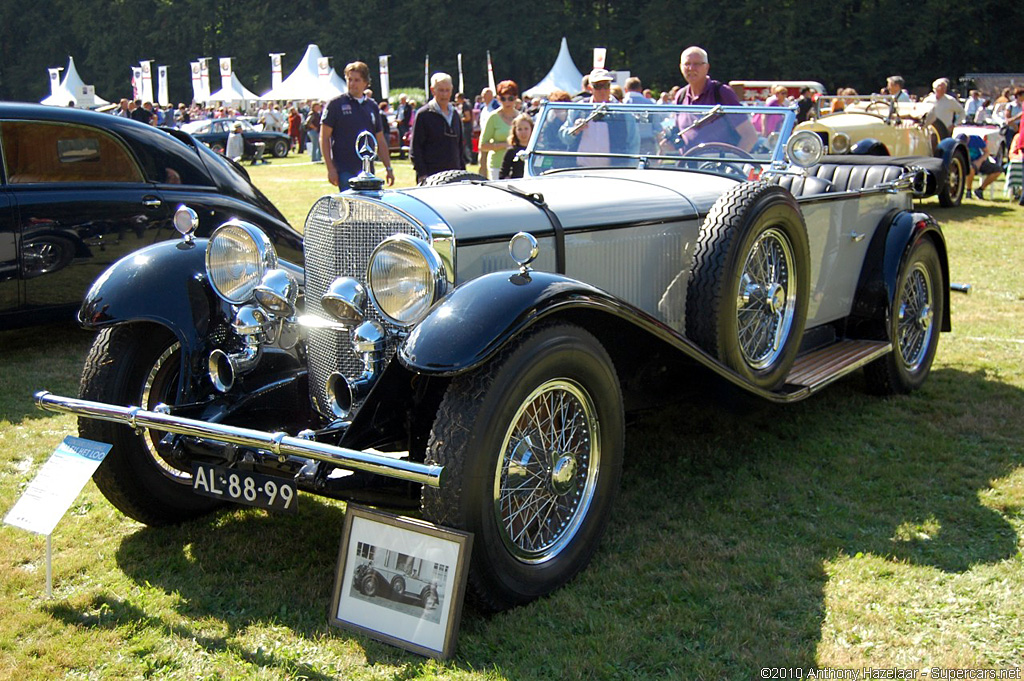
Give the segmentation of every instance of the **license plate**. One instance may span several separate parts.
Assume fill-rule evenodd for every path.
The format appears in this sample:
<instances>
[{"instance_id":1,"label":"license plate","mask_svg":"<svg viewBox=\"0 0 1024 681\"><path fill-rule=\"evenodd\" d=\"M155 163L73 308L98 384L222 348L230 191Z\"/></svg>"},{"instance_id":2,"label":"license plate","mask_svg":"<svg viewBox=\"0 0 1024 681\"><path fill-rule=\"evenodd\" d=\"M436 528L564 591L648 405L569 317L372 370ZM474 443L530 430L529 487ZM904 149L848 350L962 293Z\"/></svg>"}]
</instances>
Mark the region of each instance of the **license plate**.
<instances>
[{"instance_id":1,"label":"license plate","mask_svg":"<svg viewBox=\"0 0 1024 681\"><path fill-rule=\"evenodd\" d=\"M290 480L237 469L231 469L205 463L192 463L193 491L198 494L227 501L258 507L288 512L297 512L298 493L294 483Z\"/></svg>"}]
</instances>

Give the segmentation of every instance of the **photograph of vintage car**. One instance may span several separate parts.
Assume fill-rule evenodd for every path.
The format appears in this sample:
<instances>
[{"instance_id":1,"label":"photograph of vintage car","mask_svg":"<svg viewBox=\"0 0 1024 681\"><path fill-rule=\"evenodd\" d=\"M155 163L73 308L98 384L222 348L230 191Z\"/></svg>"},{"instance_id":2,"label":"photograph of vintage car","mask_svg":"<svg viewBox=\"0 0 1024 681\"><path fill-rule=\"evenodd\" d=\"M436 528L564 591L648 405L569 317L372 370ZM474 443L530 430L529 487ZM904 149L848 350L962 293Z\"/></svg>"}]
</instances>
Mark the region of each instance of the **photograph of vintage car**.
<instances>
[{"instance_id":1,"label":"photograph of vintage car","mask_svg":"<svg viewBox=\"0 0 1024 681\"><path fill-rule=\"evenodd\" d=\"M266 131L254 126L247 118L221 118L197 120L183 125L182 130L190 134L218 153L223 154L227 146L228 137L236 123L241 125L244 148L243 158L251 158L256 153L256 143L264 143L264 153L279 158L287 157L290 149L290 139L287 134L275 131Z\"/></svg>"},{"instance_id":2,"label":"photograph of vintage car","mask_svg":"<svg viewBox=\"0 0 1024 681\"><path fill-rule=\"evenodd\" d=\"M208 236L217 225L232 217L256 224L288 259L301 258L301 238L267 197L251 183L245 170L183 133L155 128L124 118L69 108L0 102L0 140L3 164L0 168L0 328L32 325L50 320L72 320L89 285L111 265L134 250L180 235L172 226L173 215L180 204L193 206L199 217L197 234Z\"/></svg>"},{"instance_id":3,"label":"photograph of vintage car","mask_svg":"<svg viewBox=\"0 0 1024 681\"><path fill-rule=\"evenodd\" d=\"M228 221L208 238L194 238L188 208L178 212L182 241L156 244L140 252L153 268L139 273L134 257L114 264L90 290L79 312L81 324L97 331L77 397L37 393L39 408L78 415L80 436L114 445L93 479L112 505L148 526L182 522L218 508L219 501L192 492L193 464L225 466L242 479L251 473L287 477L304 493L419 510L426 521L474 533L468 591L482 610L504 610L554 592L589 564L611 518L625 458L641 460L645 452L627 450L625 413L663 396L653 385L668 370L698 393L724 386L779 405L802 400L859 370L870 393L907 394L926 382L943 332L951 329L946 241L937 222L913 203L937 183L925 159L824 154L821 135L794 131L794 111L772 107L548 103L542 109L525 156L526 178L489 182L461 170L434 175L425 186L393 191L367 172L351 180L351 190L322 197L310 209L304 229L304 263L287 260L258 226L243 219ZM733 142L757 113L784 116L774 143L751 152ZM661 142L641 154L639 141L649 131ZM377 587L395 580L375 565ZM374 153L363 138L366 167Z\"/></svg>"},{"instance_id":4,"label":"photograph of vintage car","mask_svg":"<svg viewBox=\"0 0 1024 681\"><path fill-rule=\"evenodd\" d=\"M966 190L969 156L965 145L932 125L924 126L922 122L932 106L924 103L897 102L890 95L845 96L821 96L816 99L816 118L797 125L796 131L808 130L820 134L827 154L876 155L898 157L935 157L936 166L931 168L937 184L935 191L942 207L959 206Z\"/></svg>"},{"instance_id":5,"label":"photograph of vintage car","mask_svg":"<svg viewBox=\"0 0 1024 681\"><path fill-rule=\"evenodd\" d=\"M438 586L446 584L449 566L366 543L360 541L357 545L357 554L361 560L354 571L352 587L355 591L368 597L382 597L404 604L413 604L425 610L433 610L439 607L442 594Z\"/></svg>"}]
</instances>

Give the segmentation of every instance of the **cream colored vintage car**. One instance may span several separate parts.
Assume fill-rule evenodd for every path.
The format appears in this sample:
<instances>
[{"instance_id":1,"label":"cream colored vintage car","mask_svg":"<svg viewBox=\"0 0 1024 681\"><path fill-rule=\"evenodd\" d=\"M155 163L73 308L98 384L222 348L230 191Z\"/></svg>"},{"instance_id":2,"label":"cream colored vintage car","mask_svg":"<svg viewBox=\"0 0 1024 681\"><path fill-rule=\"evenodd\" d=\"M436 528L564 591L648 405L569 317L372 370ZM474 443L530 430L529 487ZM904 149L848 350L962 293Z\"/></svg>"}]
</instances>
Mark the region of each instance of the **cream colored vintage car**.
<instances>
[{"instance_id":1,"label":"cream colored vintage car","mask_svg":"<svg viewBox=\"0 0 1024 681\"><path fill-rule=\"evenodd\" d=\"M968 166L968 151L961 142L943 135L934 125L924 126L922 122L931 108L931 104L894 101L893 97L877 95L862 96L822 96L816 99L816 118L797 125L796 131L809 130L818 133L829 155L857 154L902 157L931 157L941 159L941 171L938 175L940 183L936 190L941 206L948 207L959 205L964 195Z\"/></svg>"}]
</instances>

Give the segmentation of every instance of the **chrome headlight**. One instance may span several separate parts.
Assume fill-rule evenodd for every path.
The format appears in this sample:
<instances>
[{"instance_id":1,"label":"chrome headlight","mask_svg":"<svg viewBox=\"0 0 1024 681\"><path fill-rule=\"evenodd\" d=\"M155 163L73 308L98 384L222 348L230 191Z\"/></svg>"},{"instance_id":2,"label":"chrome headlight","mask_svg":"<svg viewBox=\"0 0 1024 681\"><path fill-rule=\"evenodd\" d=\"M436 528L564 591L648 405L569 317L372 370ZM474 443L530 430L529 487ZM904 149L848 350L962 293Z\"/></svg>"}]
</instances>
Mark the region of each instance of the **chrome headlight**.
<instances>
[{"instance_id":1,"label":"chrome headlight","mask_svg":"<svg viewBox=\"0 0 1024 681\"><path fill-rule=\"evenodd\" d=\"M830 152L834 154L844 154L848 152L850 148L850 138L848 134L844 132L836 132L831 136L830 145Z\"/></svg>"},{"instance_id":2,"label":"chrome headlight","mask_svg":"<svg viewBox=\"0 0 1024 681\"><path fill-rule=\"evenodd\" d=\"M212 285L217 294L227 302L238 304L249 301L267 270L275 268L278 262L276 251L268 237L254 225L242 221L232 220L218 227L211 236L206 250L206 269Z\"/></svg>"},{"instance_id":3,"label":"chrome headlight","mask_svg":"<svg viewBox=\"0 0 1024 681\"><path fill-rule=\"evenodd\" d=\"M823 152L823 142L817 133L807 130L802 130L792 135L786 145L786 152L791 162L802 168L810 167L820 162Z\"/></svg>"},{"instance_id":4,"label":"chrome headlight","mask_svg":"<svg viewBox=\"0 0 1024 681\"><path fill-rule=\"evenodd\" d=\"M375 249L370 258L367 275L371 295L382 314L391 322L400 326L410 326L423 318L431 306L446 293L447 285L443 264L437 253L422 239L402 234L388 237Z\"/></svg>"}]
</instances>

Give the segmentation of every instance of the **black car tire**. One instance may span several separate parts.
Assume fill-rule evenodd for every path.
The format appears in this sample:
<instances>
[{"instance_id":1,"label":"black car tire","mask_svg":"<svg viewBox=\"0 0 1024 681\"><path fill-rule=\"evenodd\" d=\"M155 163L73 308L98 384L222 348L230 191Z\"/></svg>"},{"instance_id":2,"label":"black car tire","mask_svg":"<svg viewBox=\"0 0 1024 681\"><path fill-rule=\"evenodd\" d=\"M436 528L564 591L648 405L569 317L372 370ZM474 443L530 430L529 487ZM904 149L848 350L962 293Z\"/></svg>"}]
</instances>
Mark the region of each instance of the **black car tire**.
<instances>
[{"instance_id":1,"label":"black car tire","mask_svg":"<svg viewBox=\"0 0 1024 681\"><path fill-rule=\"evenodd\" d=\"M278 140L273 143L272 151L272 155L277 158L281 158L286 157L289 151L289 142L282 140Z\"/></svg>"},{"instance_id":2,"label":"black car tire","mask_svg":"<svg viewBox=\"0 0 1024 681\"><path fill-rule=\"evenodd\" d=\"M370 569L363 577L361 583L361 590L364 595L371 597L376 596L379 590L379 581L377 573Z\"/></svg>"},{"instance_id":3,"label":"black car tire","mask_svg":"<svg viewBox=\"0 0 1024 681\"><path fill-rule=\"evenodd\" d=\"M805 225L796 200L781 186L762 181L737 184L715 202L702 225L688 284L686 304L686 334L691 340L758 387L773 390L783 382L797 354L806 320L809 297L809 248ZM768 267L773 261L778 265L773 269Z\"/></svg>"},{"instance_id":4,"label":"black car tire","mask_svg":"<svg viewBox=\"0 0 1024 681\"><path fill-rule=\"evenodd\" d=\"M944 280L939 255L933 243L928 238L921 238L913 245L901 265L893 308L889 318L889 336L893 344L892 352L864 367L868 392L880 395L905 394L921 387L928 375L936 353L944 311Z\"/></svg>"},{"instance_id":5,"label":"black car tire","mask_svg":"<svg viewBox=\"0 0 1024 681\"><path fill-rule=\"evenodd\" d=\"M947 167L946 180L938 195L940 205L944 207L955 207L960 205L966 190L966 180L968 172L968 162L966 154L962 149L957 149L953 154Z\"/></svg>"},{"instance_id":6,"label":"black car tire","mask_svg":"<svg viewBox=\"0 0 1024 681\"><path fill-rule=\"evenodd\" d=\"M126 515L147 525L156 526L182 522L206 514L221 505L220 501L192 493L192 471L178 468L157 454L155 446L164 433L149 429L137 435L129 426L82 417L79 421L79 435L84 438L110 443L113 447L93 476L97 486L108 500ZM150 325L131 324L112 327L100 331L87 357L83 371L79 395L83 399L118 405L137 406L150 410L161 402L174 404L180 371L181 348L172 333L163 328Z\"/></svg>"},{"instance_id":7,"label":"black car tire","mask_svg":"<svg viewBox=\"0 0 1024 681\"><path fill-rule=\"evenodd\" d=\"M421 499L424 516L435 522L475 533L468 580L471 594L484 610L503 610L541 597L562 586L590 562L607 525L621 475L624 440L623 402L618 378L609 355L594 336L576 325L554 324L540 327L507 347L480 370L453 378L444 395L429 438L426 461L444 466L447 479L439 490L424 486ZM528 518L525 509L538 509Z\"/></svg>"},{"instance_id":8,"label":"black car tire","mask_svg":"<svg viewBox=\"0 0 1024 681\"><path fill-rule=\"evenodd\" d=\"M23 248L24 278L31 278L59 271L71 263L75 254L75 246L73 242L63 237L50 235L36 237L28 241Z\"/></svg>"},{"instance_id":9,"label":"black car tire","mask_svg":"<svg viewBox=\"0 0 1024 681\"><path fill-rule=\"evenodd\" d=\"M421 186L436 186L469 181L482 181L486 182L487 178L482 175L464 170L458 169L439 172L428 176L421 181Z\"/></svg>"},{"instance_id":10,"label":"black car tire","mask_svg":"<svg viewBox=\"0 0 1024 681\"><path fill-rule=\"evenodd\" d=\"M436 588L431 585L427 585L421 590L420 597L420 604L425 609L432 609L438 606L439 598Z\"/></svg>"},{"instance_id":11,"label":"black car tire","mask_svg":"<svg viewBox=\"0 0 1024 681\"><path fill-rule=\"evenodd\" d=\"M403 596L405 592L406 583L403 577L398 574L391 579L390 585L393 595L397 597Z\"/></svg>"}]
</instances>

